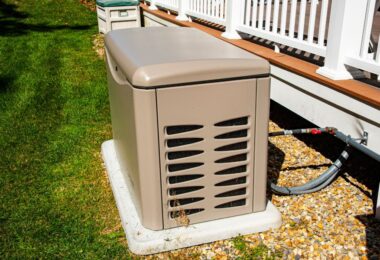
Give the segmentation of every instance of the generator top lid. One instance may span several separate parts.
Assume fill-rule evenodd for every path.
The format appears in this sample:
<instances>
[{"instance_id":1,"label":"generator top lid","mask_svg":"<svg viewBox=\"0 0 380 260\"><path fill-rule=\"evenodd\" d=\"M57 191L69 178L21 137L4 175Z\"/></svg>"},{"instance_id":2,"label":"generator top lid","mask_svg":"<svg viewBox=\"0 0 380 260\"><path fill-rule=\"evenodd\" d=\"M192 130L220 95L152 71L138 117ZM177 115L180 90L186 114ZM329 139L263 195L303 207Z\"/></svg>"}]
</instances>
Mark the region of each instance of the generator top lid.
<instances>
[{"instance_id":1,"label":"generator top lid","mask_svg":"<svg viewBox=\"0 0 380 260\"><path fill-rule=\"evenodd\" d=\"M144 88L152 88L161 86L176 85L213 81L227 79L266 76L269 74L269 63L265 60L259 57L196 29L179 27L149 27L147 28L137 28L122 30L115 30L107 34L105 41L108 55L112 56L118 67L126 76L128 81L134 86Z\"/></svg>"}]
</instances>

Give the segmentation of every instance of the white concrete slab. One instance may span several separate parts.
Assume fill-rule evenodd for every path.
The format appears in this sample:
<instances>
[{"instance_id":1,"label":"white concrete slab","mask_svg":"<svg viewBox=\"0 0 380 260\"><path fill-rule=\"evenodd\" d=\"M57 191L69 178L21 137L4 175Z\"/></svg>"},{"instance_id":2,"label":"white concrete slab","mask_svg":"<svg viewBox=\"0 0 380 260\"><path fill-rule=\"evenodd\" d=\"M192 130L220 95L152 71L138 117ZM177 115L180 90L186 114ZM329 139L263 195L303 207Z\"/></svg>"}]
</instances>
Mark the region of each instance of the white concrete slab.
<instances>
[{"instance_id":1,"label":"white concrete slab","mask_svg":"<svg viewBox=\"0 0 380 260\"><path fill-rule=\"evenodd\" d=\"M117 205L122 223L128 242L129 249L136 254L146 255L183 248L210 242L227 239L240 235L250 234L280 227L281 223L281 215L271 202L268 202L266 211L200 223L191 225L187 227L181 227L158 231L154 231L144 228L141 224L130 194L130 184L128 178L124 178L116 157L113 140L105 142L102 146L102 154Z\"/></svg>"}]
</instances>

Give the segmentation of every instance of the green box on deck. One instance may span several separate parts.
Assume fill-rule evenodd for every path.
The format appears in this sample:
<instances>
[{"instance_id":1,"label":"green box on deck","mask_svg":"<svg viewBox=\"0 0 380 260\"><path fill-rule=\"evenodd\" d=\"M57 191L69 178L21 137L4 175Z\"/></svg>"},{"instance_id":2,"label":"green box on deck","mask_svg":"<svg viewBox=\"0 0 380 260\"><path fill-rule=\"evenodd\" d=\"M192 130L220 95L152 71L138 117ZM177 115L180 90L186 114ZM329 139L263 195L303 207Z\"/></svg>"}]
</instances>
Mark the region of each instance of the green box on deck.
<instances>
[{"instance_id":1,"label":"green box on deck","mask_svg":"<svg viewBox=\"0 0 380 260\"><path fill-rule=\"evenodd\" d=\"M137 6L139 5L139 1L137 0L96 0L96 4L99 6L104 7L108 7L125 6Z\"/></svg>"}]
</instances>

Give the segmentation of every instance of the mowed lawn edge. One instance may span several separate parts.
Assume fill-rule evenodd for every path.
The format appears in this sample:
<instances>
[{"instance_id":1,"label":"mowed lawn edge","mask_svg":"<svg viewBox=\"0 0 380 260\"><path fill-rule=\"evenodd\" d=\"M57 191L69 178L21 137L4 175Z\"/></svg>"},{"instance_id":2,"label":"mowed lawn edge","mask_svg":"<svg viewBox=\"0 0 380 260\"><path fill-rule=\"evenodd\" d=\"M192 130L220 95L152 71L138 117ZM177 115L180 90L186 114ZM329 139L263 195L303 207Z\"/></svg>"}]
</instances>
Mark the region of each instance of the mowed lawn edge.
<instances>
[{"instance_id":1,"label":"mowed lawn edge","mask_svg":"<svg viewBox=\"0 0 380 260\"><path fill-rule=\"evenodd\" d=\"M96 15L76 0L35 1L31 0L13 1L0 1L0 75L0 258L50 258L54 257L77 258L129 258L129 252L100 154L101 143L112 138L111 131L105 64L103 60L97 56L92 46L93 37L97 34L97 26Z\"/></svg>"}]
</instances>

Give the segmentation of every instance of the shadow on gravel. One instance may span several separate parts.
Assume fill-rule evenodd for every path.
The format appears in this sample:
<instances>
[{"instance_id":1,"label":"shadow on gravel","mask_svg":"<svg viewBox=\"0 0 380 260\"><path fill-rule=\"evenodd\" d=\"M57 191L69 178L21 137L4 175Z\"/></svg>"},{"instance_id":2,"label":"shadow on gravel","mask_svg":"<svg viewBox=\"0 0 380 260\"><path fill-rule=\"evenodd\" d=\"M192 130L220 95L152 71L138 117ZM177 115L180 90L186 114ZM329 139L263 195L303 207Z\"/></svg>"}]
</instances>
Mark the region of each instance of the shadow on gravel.
<instances>
[{"instance_id":1,"label":"shadow on gravel","mask_svg":"<svg viewBox=\"0 0 380 260\"><path fill-rule=\"evenodd\" d=\"M12 4L4 3L4 1L0 0L0 36L18 36L27 34L31 32L48 32L67 29L74 30L86 30L92 27L92 25L78 25L74 26L66 25L53 25L37 24L33 24L25 23L24 20L29 17L28 13L18 11L16 5Z\"/></svg>"},{"instance_id":2,"label":"shadow on gravel","mask_svg":"<svg viewBox=\"0 0 380 260\"><path fill-rule=\"evenodd\" d=\"M379 236L380 232L380 221L375 219L373 214L371 215L360 215L355 217L360 221L360 222L366 226L366 241L368 252L367 257L370 259L380 259L380 240Z\"/></svg>"},{"instance_id":3,"label":"shadow on gravel","mask_svg":"<svg viewBox=\"0 0 380 260\"><path fill-rule=\"evenodd\" d=\"M282 167L283 162L284 164L285 153L274 145L274 144L269 141L268 144L268 180L276 184ZM271 200L273 195L273 193L269 187L267 190L267 196L269 200Z\"/></svg>"},{"instance_id":4,"label":"shadow on gravel","mask_svg":"<svg viewBox=\"0 0 380 260\"><path fill-rule=\"evenodd\" d=\"M374 212L375 210L377 197L378 187L380 180L380 176L379 172L380 166L378 162L356 150L354 150L351 154L347 162L342 169L341 177L352 185L356 187L374 202ZM345 146L345 144L332 136L326 135L313 136L309 135L300 135L296 137L310 147L321 153L325 157L333 161L335 161ZM315 127L315 125L300 117L284 107L272 101L271 104L271 111L270 116L271 120L284 129L289 129ZM368 253L368 257L372 260L374 256L380 257L380 240L379 236L380 232L380 221L374 219L374 215L363 215L359 216L354 216L366 226L366 236ZM365 190L350 180L348 176L354 178L360 183L365 185L371 192Z\"/></svg>"}]
</instances>

